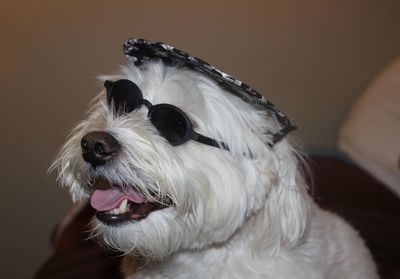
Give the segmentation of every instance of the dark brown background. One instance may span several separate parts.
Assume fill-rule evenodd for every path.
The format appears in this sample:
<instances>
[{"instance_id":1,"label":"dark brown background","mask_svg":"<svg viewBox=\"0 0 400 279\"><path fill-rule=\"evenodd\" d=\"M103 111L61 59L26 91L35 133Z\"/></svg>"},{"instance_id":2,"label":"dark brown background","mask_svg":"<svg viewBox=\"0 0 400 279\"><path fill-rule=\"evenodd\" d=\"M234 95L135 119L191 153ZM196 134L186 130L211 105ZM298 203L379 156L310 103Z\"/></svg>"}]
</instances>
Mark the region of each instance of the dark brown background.
<instances>
[{"instance_id":1,"label":"dark brown background","mask_svg":"<svg viewBox=\"0 0 400 279\"><path fill-rule=\"evenodd\" d=\"M51 229L70 204L69 196L56 185L54 175L47 175L46 171L68 131L83 116L88 103L102 87L95 76L114 72L125 62L121 49L122 44L128 37L142 37L166 42L204 59L250 84L279 106L301 129L296 133L306 148L323 152L335 152L338 130L355 99L379 70L400 52L400 28L400 1L347 0L277 1L137 1L4 1L0 2L0 113L1 141L0 145L1 194L1 273L3 278L29 278L49 253L48 236Z\"/></svg>"}]
</instances>

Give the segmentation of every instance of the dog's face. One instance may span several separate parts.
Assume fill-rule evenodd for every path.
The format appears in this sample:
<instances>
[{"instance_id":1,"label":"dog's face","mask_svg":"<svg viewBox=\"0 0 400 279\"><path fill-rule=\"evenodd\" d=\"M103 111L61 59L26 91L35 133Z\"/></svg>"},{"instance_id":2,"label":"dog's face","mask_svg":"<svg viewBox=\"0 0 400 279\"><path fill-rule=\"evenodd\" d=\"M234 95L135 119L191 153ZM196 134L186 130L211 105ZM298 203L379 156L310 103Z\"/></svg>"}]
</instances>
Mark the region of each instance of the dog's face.
<instances>
[{"instance_id":1,"label":"dog's face","mask_svg":"<svg viewBox=\"0 0 400 279\"><path fill-rule=\"evenodd\" d=\"M160 259L180 249L197 249L226 241L251 218L261 212L269 225L274 222L269 207L273 206L277 211L290 212L277 196L275 205L269 196L276 196L273 191L281 181L282 160L267 145L276 123L265 111L255 109L249 104L221 88L215 83L202 75L186 69L171 68L158 63L152 63L140 69L132 66L123 69L121 75L106 77L114 82L123 79L130 80L127 91L140 91L147 103L125 96L108 96L104 91L95 99L87 119L75 128L61 151L55 165L59 168L60 179L70 190L74 199L89 199L97 213L93 220L93 232L106 244L123 252L139 254L155 259ZM175 106L189 118L194 131L219 142L219 148L190 139L183 143L174 141L174 136L180 139L187 128L179 117L172 117L170 111L155 117L148 112L158 104L166 104ZM296 181L296 176L287 169L288 180ZM295 228L292 234L299 235L301 228ZM290 225L284 224L284 229L289 230ZM295 217L285 216L290 222ZM221 148L222 142L229 148ZM132 103L132 108L126 109Z\"/></svg>"}]
</instances>

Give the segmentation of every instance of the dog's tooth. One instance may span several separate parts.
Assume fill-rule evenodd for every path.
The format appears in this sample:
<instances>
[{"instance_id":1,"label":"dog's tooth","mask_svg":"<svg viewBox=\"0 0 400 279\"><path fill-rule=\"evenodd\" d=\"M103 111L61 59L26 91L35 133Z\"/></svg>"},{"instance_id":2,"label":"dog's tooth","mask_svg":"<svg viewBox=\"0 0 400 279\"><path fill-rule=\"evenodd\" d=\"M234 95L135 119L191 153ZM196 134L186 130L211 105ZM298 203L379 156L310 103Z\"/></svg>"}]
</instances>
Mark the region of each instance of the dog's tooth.
<instances>
[{"instance_id":1,"label":"dog's tooth","mask_svg":"<svg viewBox=\"0 0 400 279\"><path fill-rule=\"evenodd\" d=\"M124 199L121 204L120 203L119 209L121 213L125 213L127 211L127 207L128 201L127 199Z\"/></svg>"}]
</instances>

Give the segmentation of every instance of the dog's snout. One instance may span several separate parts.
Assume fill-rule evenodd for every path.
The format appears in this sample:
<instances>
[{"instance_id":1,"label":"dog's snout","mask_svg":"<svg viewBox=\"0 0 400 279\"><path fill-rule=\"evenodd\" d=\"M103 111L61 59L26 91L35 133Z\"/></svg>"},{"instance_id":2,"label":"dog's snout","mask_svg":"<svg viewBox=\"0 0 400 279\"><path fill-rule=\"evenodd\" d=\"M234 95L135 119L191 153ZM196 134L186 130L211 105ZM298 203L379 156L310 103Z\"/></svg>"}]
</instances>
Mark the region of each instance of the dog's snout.
<instances>
[{"instance_id":1,"label":"dog's snout","mask_svg":"<svg viewBox=\"0 0 400 279\"><path fill-rule=\"evenodd\" d=\"M115 155L118 150L120 146L116 138L110 134L106 132L100 131L95 131L87 134L83 137L81 141L82 155L85 161L90 163L93 167L104 164L104 163Z\"/></svg>"}]
</instances>

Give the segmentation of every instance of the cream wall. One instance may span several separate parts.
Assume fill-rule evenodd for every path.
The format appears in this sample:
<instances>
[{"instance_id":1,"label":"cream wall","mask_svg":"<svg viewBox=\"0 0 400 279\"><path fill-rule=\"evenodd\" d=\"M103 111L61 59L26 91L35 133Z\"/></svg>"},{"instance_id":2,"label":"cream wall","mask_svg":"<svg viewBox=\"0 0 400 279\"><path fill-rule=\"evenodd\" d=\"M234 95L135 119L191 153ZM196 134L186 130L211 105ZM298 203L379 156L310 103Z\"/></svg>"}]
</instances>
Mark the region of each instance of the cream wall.
<instances>
[{"instance_id":1,"label":"cream wall","mask_svg":"<svg viewBox=\"0 0 400 279\"><path fill-rule=\"evenodd\" d=\"M120 46L128 37L140 37L167 42L204 59L250 84L279 106L301 128L296 134L308 149L335 149L338 130L355 98L364 89L368 82L400 49L400 16L400 1L349 0L345 1L324 0L320 1L128 1L4 1L0 3L0 94L1 154L0 169L2 181L1 194L1 246L3 251L0 262L2 278L28 278L49 253L48 236L51 229L70 204L68 194L56 185L54 175L47 175L46 170L68 131L83 115L88 102L102 86L95 79L95 75L113 72L125 61Z\"/></svg>"}]
</instances>

